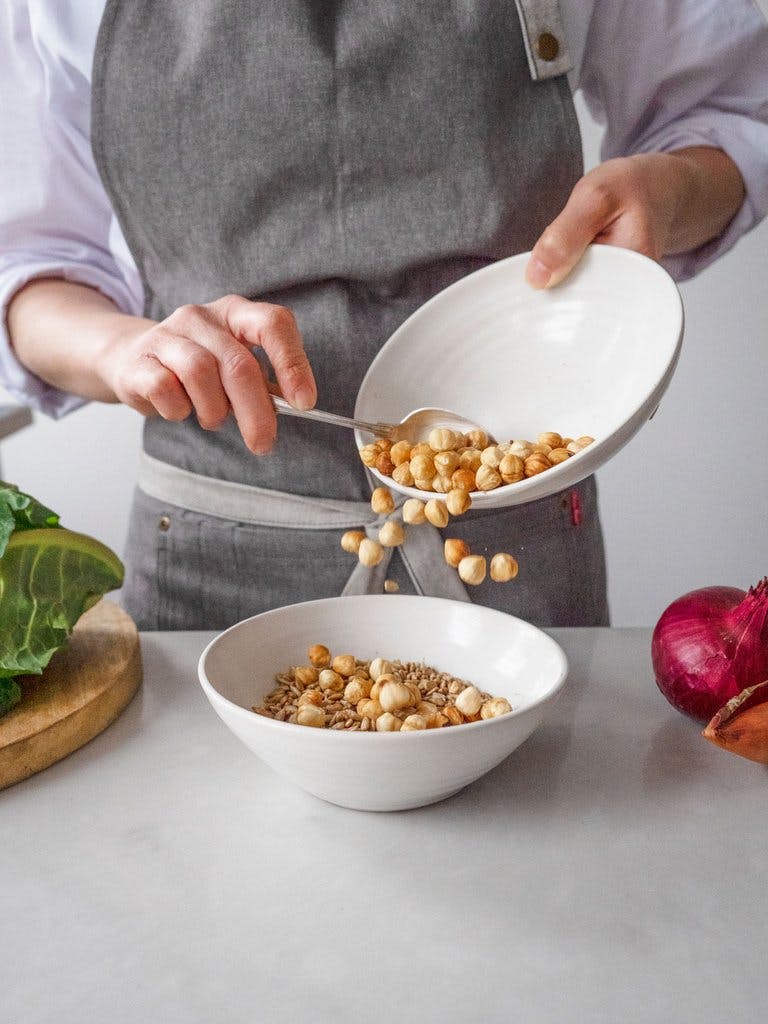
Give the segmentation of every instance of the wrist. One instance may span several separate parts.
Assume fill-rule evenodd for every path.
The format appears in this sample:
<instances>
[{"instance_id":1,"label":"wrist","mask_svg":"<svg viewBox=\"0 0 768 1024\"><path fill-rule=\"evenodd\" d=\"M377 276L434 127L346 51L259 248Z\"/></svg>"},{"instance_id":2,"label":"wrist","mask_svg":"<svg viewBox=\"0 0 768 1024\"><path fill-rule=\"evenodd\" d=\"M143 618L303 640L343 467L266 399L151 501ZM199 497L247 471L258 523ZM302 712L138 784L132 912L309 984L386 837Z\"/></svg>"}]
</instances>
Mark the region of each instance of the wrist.
<instances>
[{"instance_id":1,"label":"wrist","mask_svg":"<svg viewBox=\"0 0 768 1024\"><path fill-rule=\"evenodd\" d=\"M115 354L135 336L151 326L152 321L123 314L111 300L95 289L56 278L39 278L29 282L12 297L8 307L7 322L9 338L16 357L25 368L52 386L90 400L116 402L117 398L110 379L110 365L115 362Z\"/></svg>"},{"instance_id":2,"label":"wrist","mask_svg":"<svg viewBox=\"0 0 768 1024\"><path fill-rule=\"evenodd\" d=\"M670 255L692 251L718 236L737 213L745 197L744 181L736 164L724 151L712 146L694 146L650 156L666 157L665 187L668 191L670 221L663 254Z\"/></svg>"},{"instance_id":3,"label":"wrist","mask_svg":"<svg viewBox=\"0 0 768 1024\"><path fill-rule=\"evenodd\" d=\"M153 326L155 322L148 319L109 311L93 322L93 341L90 353L90 361L95 393L91 397L98 401L111 402L119 401L117 388L121 356L129 345Z\"/></svg>"}]
</instances>

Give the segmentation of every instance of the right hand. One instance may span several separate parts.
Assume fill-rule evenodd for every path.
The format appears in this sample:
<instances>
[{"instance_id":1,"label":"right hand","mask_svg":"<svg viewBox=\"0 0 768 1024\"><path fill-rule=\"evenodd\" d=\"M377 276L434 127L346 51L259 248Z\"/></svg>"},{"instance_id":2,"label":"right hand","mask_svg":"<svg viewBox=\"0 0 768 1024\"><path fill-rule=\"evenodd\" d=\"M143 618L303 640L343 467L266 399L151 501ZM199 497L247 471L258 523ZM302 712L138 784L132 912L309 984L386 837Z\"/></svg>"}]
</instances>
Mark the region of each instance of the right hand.
<instances>
[{"instance_id":1,"label":"right hand","mask_svg":"<svg viewBox=\"0 0 768 1024\"><path fill-rule=\"evenodd\" d=\"M316 401L316 385L293 314L287 308L230 295L207 304L181 306L163 321L113 345L102 355L101 375L119 400L144 415L159 415L167 420L182 421L194 412L202 428L212 431L220 427L232 411L245 444L255 455L269 452L276 437L276 415L261 367L250 349L257 346L263 348L272 364L283 396L298 409L310 409Z\"/></svg>"}]
</instances>

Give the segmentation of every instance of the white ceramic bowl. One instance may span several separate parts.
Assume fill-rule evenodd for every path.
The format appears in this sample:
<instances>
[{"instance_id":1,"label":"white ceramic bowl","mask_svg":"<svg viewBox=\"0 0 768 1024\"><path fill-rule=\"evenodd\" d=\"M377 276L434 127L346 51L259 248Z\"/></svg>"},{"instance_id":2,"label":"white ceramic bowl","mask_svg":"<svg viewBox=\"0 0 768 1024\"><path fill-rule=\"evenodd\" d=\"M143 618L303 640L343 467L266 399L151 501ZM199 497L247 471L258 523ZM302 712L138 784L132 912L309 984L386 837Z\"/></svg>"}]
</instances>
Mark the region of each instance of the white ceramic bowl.
<instances>
[{"instance_id":1,"label":"white ceramic bowl","mask_svg":"<svg viewBox=\"0 0 768 1024\"><path fill-rule=\"evenodd\" d=\"M574 272L561 284L549 291L536 291L523 280L528 253L501 260L456 282L425 303L391 336L372 363L360 387L354 415L368 421L399 421L407 412L420 407L447 408L482 425L500 441L525 438L533 441L542 431L556 431L565 436L591 435L596 441L574 457L535 477L472 496L474 507L498 507L524 503L554 493L584 479L618 451L653 414L673 374L681 346L684 320L681 298L673 280L660 265L632 251L604 245L592 245ZM428 492L401 486L374 471L381 482L407 495L424 499ZM358 447L373 438L357 431Z\"/></svg>"},{"instance_id":2,"label":"white ceramic bowl","mask_svg":"<svg viewBox=\"0 0 768 1024\"><path fill-rule=\"evenodd\" d=\"M199 679L216 713L249 748L281 775L319 798L350 808L380 811L406 809L432 803L455 793L499 763L532 733L565 680L568 665L560 647L540 629L506 614L477 605L434 598L397 595L329 598L282 607L245 620L224 631L206 647L199 661ZM274 686L274 676L291 665L307 664L307 649L314 643L325 643L333 653L351 653L364 660L380 656L395 660L420 661L472 682L495 696L506 696L514 711L496 719L413 733L352 733L307 727L272 720L251 711Z\"/></svg>"}]
</instances>

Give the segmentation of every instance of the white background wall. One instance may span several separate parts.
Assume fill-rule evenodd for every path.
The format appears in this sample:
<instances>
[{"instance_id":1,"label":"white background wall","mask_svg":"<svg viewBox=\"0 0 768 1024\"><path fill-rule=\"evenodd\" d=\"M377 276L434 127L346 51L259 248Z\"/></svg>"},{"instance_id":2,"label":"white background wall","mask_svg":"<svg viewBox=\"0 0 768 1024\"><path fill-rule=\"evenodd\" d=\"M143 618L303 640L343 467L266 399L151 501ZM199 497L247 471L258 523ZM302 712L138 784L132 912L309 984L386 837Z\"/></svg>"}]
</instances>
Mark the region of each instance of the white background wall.
<instances>
[{"instance_id":1,"label":"white background wall","mask_svg":"<svg viewBox=\"0 0 768 1024\"><path fill-rule=\"evenodd\" d=\"M657 415L599 474L609 573L610 600L614 625L652 625L670 600L688 590L713 583L747 587L768 572L768 222L764 222L726 256L697 279L680 286L687 317L682 359ZM91 405L56 423L38 415L32 426L1 443L2 475L60 511L64 525L96 536L122 554L138 457L141 417L124 407ZM596 163L599 131L579 103L587 166Z\"/></svg>"}]
</instances>

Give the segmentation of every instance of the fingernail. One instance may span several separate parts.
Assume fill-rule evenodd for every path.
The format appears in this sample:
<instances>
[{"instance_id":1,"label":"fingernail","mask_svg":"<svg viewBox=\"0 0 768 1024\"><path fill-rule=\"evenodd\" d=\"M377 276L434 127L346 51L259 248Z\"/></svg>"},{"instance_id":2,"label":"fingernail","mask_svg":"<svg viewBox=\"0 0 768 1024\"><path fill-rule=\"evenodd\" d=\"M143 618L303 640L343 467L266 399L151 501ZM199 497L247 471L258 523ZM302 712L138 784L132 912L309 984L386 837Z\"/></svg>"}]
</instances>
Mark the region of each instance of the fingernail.
<instances>
[{"instance_id":1,"label":"fingernail","mask_svg":"<svg viewBox=\"0 0 768 1024\"><path fill-rule=\"evenodd\" d=\"M264 456L268 455L272 452L274 445L274 438L269 441L263 442L258 445L254 445L251 449L254 454L260 456Z\"/></svg>"},{"instance_id":2,"label":"fingernail","mask_svg":"<svg viewBox=\"0 0 768 1024\"><path fill-rule=\"evenodd\" d=\"M540 260L536 257L531 257L526 270L526 281L535 288L546 288L552 278L552 273L548 267Z\"/></svg>"},{"instance_id":3,"label":"fingernail","mask_svg":"<svg viewBox=\"0 0 768 1024\"><path fill-rule=\"evenodd\" d=\"M297 390L294 395L294 403L295 407L303 411L312 408L315 402L315 394L313 389L308 385L304 385Z\"/></svg>"}]
</instances>

